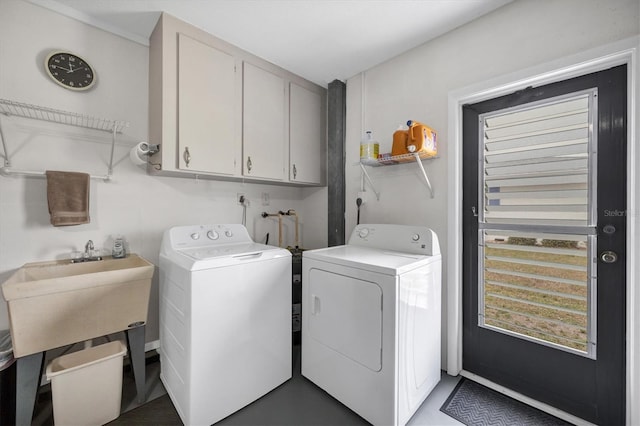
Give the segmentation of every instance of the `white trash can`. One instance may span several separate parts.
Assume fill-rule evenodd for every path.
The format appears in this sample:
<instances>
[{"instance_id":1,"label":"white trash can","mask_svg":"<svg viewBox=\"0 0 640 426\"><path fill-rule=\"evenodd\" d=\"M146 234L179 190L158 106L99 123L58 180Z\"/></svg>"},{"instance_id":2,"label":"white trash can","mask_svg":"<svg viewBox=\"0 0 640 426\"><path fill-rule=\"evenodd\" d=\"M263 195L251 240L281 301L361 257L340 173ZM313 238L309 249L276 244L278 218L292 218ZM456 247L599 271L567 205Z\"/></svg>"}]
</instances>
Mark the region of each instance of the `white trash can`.
<instances>
[{"instance_id":1,"label":"white trash can","mask_svg":"<svg viewBox=\"0 0 640 426\"><path fill-rule=\"evenodd\" d=\"M108 343L88 348L83 350L58 357L51 361L46 368L47 378L51 381L54 421L55 425L102 425L117 418L120 414L122 393L123 359L127 351L124 343L120 341L113 341Z\"/></svg>"}]
</instances>

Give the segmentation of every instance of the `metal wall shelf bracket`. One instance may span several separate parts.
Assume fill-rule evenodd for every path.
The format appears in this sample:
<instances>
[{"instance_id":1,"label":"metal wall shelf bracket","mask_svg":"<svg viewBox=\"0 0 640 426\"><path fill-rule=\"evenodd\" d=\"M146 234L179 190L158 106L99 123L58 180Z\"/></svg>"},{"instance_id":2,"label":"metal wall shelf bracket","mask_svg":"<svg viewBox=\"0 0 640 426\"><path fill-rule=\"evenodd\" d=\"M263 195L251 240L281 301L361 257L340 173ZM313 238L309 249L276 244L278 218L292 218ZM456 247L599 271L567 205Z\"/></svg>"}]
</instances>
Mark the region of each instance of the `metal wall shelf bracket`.
<instances>
[{"instance_id":1,"label":"metal wall shelf bracket","mask_svg":"<svg viewBox=\"0 0 640 426\"><path fill-rule=\"evenodd\" d=\"M428 189L429 189L431 198L434 198L434 191L427 174L423 164L422 163L421 159L417 153L413 154L420 169L427 185Z\"/></svg>"},{"instance_id":2,"label":"metal wall shelf bracket","mask_svg":"<svg viewBox=\"0 0 640 426\"><path fill-rule=\"evenodd\" d=\"M364 176L369 184L376 197L376 200L379 201L380 199L380 194L376 189L363 163L359 163L360 166Z\"/></svg>"},{"instance_id":3,"label":"metal wall shelf bracket","mask_svg":"<svg viewBox=\"0 0 640 426\"><path fill-rule=\"evenodd\" d=\"M434 191L426 171L422 162L423 159L430 159L438 157L432 156L425 158L421 158L419 153L413 153L390 157L378 160L370 160L366 163L360 162L359 164L366 179L373 190L378 201L380 196L379 192L377 192L373 183L364 165L366 165L374 167L396 165L396 164L405 163L415 160L419 167L421 173L429 190L431 198L434 198Z\"/></svg>"}]
</instances>

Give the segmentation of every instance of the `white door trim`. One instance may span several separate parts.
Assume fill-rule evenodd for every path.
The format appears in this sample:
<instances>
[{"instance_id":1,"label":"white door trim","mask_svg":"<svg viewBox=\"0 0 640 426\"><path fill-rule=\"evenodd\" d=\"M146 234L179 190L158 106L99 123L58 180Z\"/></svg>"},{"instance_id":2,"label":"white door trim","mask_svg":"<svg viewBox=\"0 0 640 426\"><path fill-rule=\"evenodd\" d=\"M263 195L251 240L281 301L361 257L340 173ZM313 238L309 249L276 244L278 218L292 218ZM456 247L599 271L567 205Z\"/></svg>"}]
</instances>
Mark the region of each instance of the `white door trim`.
<instances>
[{"instance_id":1,"label":"white door trim","mask_svg":"<svg viewBox=\"0 0 640 426\"><path fill-rule=\"evenodd\" d=\"M449 196L448 201L449 221L448 225L447 310L447 374L457 375L463 370L462 361L462 105L474 103L504 95L531 86L538 86L598 71L626 63L629 68L628 79L628 145L627 158L628 164L627 237L627 342L626 424L640 424L640 405L631 402L640 400L640 289L635 288L640 279L640 196L640 152L637 127L640 120L638 104L640 100L640 68L638 64L638 52L640 48L640 36L624 40L524 70L450 92L448 98L448 186Z\"/></svg>"}]
</instances>

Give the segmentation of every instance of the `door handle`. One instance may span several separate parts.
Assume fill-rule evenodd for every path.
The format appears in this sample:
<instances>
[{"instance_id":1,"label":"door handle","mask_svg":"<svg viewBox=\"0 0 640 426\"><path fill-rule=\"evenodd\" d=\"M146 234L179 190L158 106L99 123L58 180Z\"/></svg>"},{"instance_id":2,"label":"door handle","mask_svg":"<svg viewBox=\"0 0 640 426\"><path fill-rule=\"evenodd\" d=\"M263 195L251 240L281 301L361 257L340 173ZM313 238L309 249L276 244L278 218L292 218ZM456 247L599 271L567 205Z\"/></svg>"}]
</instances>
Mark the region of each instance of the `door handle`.
<instances>
[{"instance_id":1,"label":"door handle","mask_svg":"<svg viewBox=\"0 0 640 426\"><path fill-rule=\"evenodd\" d=\"M311 294L311 314L314 315L318 314L320 311L320 300L315 294Z\"/></svg>"},{"instance_id":2,"label":"door handle","mask_svg":"<svg viewBox=\"0 0 640 426\"><path fill-rule=\"evenodd\" d=\"M618 258L618 254L612 251L605 251L600 254L600 260L605 263L609 263L609 264L617 262Z\"/></svg>"}]
</instances>

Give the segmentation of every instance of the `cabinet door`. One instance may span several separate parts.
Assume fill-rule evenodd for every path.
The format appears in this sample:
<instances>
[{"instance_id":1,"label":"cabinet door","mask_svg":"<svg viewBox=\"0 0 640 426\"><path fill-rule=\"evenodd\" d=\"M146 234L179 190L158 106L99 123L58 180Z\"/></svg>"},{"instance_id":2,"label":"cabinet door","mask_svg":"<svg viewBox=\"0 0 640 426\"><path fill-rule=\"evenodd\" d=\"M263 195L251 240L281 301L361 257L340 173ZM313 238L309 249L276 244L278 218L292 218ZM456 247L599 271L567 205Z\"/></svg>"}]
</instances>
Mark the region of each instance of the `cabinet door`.
<instances>
[{"instance_id":1,"label":"cabinet door","mask_svg":"<svg viewBox=\"0 0 640 426\"><path fill-rule=\"evenodd\" d=\"M283 78L251 64L244 62L243 93L243 175L251 177L283 180L285 176L284 166L286 141L285 126L285 84Z\"/></svg>"},{"instance_id":2,"label":"cabinet door","mask_svg":"<svg viewBox=\"0 0 640 426\"><path fill-rule=\"evenodd\" d=\"M236 118L237 104L240 100L236 93L235 74L235 60L233 56L187 36L183 34L178 34L178 168L187 170L209 172L230 175L236 174L236 160L240 145Z\"/></svg>"},{"instance_id":3,"label":"cabinet door","mask_svg":"<svg viewBox=\"0 0 640 426\"><path fill-rule=\"evenodd\" d=\"M289 179L296 182L322 184L322 171L324 164L325 141L324 122L323 99L321 95L311 91L294 83L290 83L290 118L289 122L290 134L290 158Z\"/></svg>"}]
</instances>

